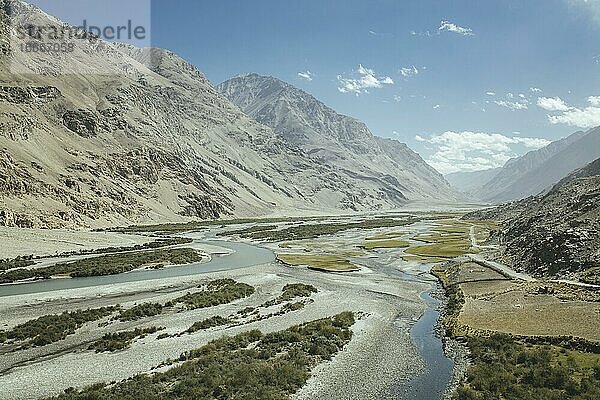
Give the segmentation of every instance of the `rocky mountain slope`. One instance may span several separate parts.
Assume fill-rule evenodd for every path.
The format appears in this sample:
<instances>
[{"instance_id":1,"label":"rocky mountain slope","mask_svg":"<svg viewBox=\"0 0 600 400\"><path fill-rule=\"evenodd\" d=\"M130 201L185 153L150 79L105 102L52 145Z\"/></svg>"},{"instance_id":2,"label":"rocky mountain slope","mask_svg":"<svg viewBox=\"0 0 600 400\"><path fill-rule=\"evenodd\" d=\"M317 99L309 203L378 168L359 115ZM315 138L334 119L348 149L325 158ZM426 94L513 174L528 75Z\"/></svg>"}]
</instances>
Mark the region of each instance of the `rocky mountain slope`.
<instances>
[{"instance_id":1,"label":"rocky mountain slope","mask_svg":"<svg viewBox=\"0 0 600 400\"><path fill-rule=\"evenodd\" d=\"M577 169L582 167L600 156L600 127L584 132L577 132L563 139L556 141L541 149L530 152L521 157L510 160L501 169L494 173L488 173L484 171L478 174L464 176L460 174L448 177L451 181L461 181L467 178L473 178L466 191L475 198L489 203L499 203L516 200L539 194L543 191L549 189L562 178Z\"/></svg>"},{"instance_id":2,"label":"rocky mountain slope","mask_svg":"<svg viewBox=\"0 0 600 400\"><path fill-rule=\"evenodd\" d=\"M566 276L575 274L584 280L597 283L600 278L600 158L563 179L545 194L532 197L496 208L470 214L467 218L503 220L503 229L500 234L503 256L513 267L541 276Z\"/></svg>"},{"instance_id":3,"label":"rocky mountain slope","mask_svg":"<svg viewBox=\"0 0 600 400\"><path fill-rule=\"evenodd\" d=\"M378 189L386 192L397 189L410 200L428 200L451 201L459 197L439 173L422 160L420 156L398 141L376 137L369 130L365 124L353 118L341 115L309 94L279 79L251 74L246 74L231 79L219 85L218 89L244 112L261 123L270 127L287 142L297 147L315 164L333 166L346 185L364 185L365 181L371 182Z\"/></svg>"},{"instance_id":4,"label":"rocky mountain slope","mask_svg":"<svg viewBox=\"0 0 600 400\"><path fill-rule=\"evenodd\" d=\"M67 226L93 226L164 221L179 221L189 218L209 218L265 215L273 212L295 214L334 211L392 209L406 202L406 186L387 174L375 179L358 174L350 179L343 169L325 162L317 163L271 129L248 117L219 92L195 67L171 52L159 49L138 49L131 46L107 43L81 32L75 39L73 52L43 53L26 52L20 45L25 41L40 42L38 37L17 37L16 28L28 25L65 27L63 23L34 7L17 0L0 0L0 225L52 227Z\"/></svg>"}]
</instances>

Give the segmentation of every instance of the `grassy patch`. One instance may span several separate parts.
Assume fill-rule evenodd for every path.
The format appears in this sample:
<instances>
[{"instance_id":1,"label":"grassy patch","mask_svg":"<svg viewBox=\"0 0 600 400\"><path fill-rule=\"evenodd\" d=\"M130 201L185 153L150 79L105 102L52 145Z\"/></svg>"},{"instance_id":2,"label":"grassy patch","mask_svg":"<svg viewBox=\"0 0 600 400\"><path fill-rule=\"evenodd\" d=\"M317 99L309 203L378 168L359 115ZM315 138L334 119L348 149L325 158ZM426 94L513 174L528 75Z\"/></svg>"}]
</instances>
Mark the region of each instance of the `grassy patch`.
<instances>
[{"instance_id":1,"label":"grassy patch","mask_svg":"<svg viewBox=\"0 0 600 400\"><path fill-rule=\"evenodd\" d=\"M329 272L344 272L359 271L358 267L351 263L347 259L333 255L317 255L295 254L277 254L277 259L287 265L292 266L306 266L311 269Z\"/></svg>"},{"instance_id":2,"label":"grassy patch","mask_svg":"<svg viewBox=\"0 0 600 400\"><path fill-rule=\"evenodd\" d=\"M116 333L110 333L105 335L99 340L90 345L89 350L94 350L98 353L105 352L112 352L122 350L129 347L134 340L143 338L150 334L155 333L165 328L150 327L152 328L141 329L137 329L129 331L125 331Z\"/></svg>"},{"instance_id":3,"label":"grassy patch","mask_svg":"<svg viewBox=\"0 0 600 400\"><path fill-rule=\"evenodd\" d=\"M55 315L46 315L33 320L28 321L15 327L8 331L0 331L0 342L26 342L26 345L37 346L42 346L59 341L75 333L75 331L86 323L98 320L111 314L118 309L116 307L102 307L104 308L73 311Z\"/></svg>"},{"instance_id":4,"label":"grassy patch","mask_svg":"<svg viewBox=\"0 0 600 400\"><path fill-rule=\"evenodd\" d=\"M367 250L371 250L381 248L406 248L410 246L409 241L399 240L368 240L367 242L359 246L359 247Z\"/></svg>"},{"instance_id":5,"label":"grassy patch","mask_svg":"<svg viewBox=\"0 0 600 400\"><path fill-rule=\"evenodd\" d=\"M348 343L353 335L350 329L354 322L354 314L347 312L332 317L289 328L289 329L264 335L259 331L246 332L233 337L225 337L212 342L202 348L182 354L180 358L181 364L161 373L151 375L141 374L129 379L112 385L98 384L82 390L69 389L55 400L112 399L174 400L179 399L259 399L270 400L287 399L305 384L309 377L310 370L320 362L330 359Z\"/></svg>"},{"instance_id":6,"label":"grassy patch","mask_svg":"<svg viewBox=\"0 0 600 400\"><path fill-rule=\"evenodd\" d=\"M466 254L470 252L470 246L463 243L442 243L440 244L434 244L422 246L413 246L406 250L406 253L422 257L430 257L447 259L448 258L454 258Z\"/></svg>"},{"instance_id":7,"label":"grassy patch","mask_svg":"<svg viewBox=\"0 0 600 400\"><path fill-rule=\"evenodd\" d=\"M441 225L435 227L432 233L415 237L412 239L425 243L429 245L413 246L406 250L406 253L415 256L426 258L445 259L453 258L477 251L471 247L470 234L470 225L456 220L443 220L435 222Z\"/></svg>"},{"instance_id":8,"label":"grassy patch","mask_svg":"<svg viewBox=\"0 0 600 400\"><path fill-rule=\"evenodd\" d=\"M0 273L0 283L10 283L26 279L49 279L54 276L84 277L95 276L115 275L126 272L145 266L156 264L187 264L200 261L202 259L194 249L177 249L163 249L128 253L104 255L104 256L88 258L68 263L61 263L49 267L32 269L21 269Z\"/></svg>"},{"instance_id":9,"label":"grassy patch","mask_svg":"<svg viewBox=\"0 0 600 400\"><path fill-rule=\"evenodd\" d=\"M370 241L386 240L391 239L395 239L403 236L407 233L397 232L390 232L388 233L383 233L374 235L366 238L365 240Z\"/></svg>"}]
</instances>

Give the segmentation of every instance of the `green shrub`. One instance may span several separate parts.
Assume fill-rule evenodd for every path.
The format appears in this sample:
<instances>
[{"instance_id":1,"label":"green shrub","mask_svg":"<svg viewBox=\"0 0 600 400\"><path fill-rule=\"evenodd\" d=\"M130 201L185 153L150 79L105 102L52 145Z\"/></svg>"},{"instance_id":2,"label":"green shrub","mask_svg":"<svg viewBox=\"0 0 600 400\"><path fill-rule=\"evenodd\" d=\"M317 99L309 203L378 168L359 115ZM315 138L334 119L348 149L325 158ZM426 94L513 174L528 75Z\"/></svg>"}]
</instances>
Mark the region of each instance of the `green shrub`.
<instances>
[{"instance_id":1,"label":"green shrub","mask_svg":"<svg viewBox=\"0 0 600 400\"><path fill-rule=\"evenodd\" d=\"M90 345L88 349L90 350L94 350L98 353L103 352L112 352L124 349L130 346L133 340L143 338L148 335L152 334L164 329L165 328L150 327L152 328L140 329L136 328L135 330L115 333L110 333L105 335L99 340Z\"/></svg>"},{"instance_id":2,"label":"green shrub","mask_svg":"<svg viewBox=\"0 0 600 400\"><path fill-rule=\"evenodd\" d=\"M331 358L348 343L352 335L348 323L354 320L352 313L341 315L292 327L286 330L265 335L255 330L216 340L199 349L182 354L179 360L182 363L166 371L151 375L141 374L113 385L96 385L83 390L68 389L65 393L54 398L58 400L86 400L97 399L106 400L119 399L138 400L213 399L246 399L276 400L287 399L308 381L310 370L321 361Z\"/></svg>"},{"instance_id":3,"label":"green shrub","mask_svg":"<svg viewBox=\"0 0 600 400\"><path fill-rule=\"evenodd\" d=\"M27 345L42 346L59 341L76 332L75 331L86 323L98 320L111 314L118 309L115 307L101 307L103 308L82 310L67 312L57 315L46 315L33 320L28 321L15 327L8 331L4 331L0 332L0 343L9 340L17 342L27 341Z\"/></svg>"}]
</instances>

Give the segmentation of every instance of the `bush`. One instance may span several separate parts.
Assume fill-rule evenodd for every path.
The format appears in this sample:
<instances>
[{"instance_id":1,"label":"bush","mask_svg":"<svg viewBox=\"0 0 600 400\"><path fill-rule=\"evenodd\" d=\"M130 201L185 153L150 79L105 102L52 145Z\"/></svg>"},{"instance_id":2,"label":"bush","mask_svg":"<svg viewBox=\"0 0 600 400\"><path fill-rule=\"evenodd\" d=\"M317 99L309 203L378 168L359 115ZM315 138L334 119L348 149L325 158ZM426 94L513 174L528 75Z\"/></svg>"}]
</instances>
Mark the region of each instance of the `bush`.
<instances>
[{"instance_id":1,"label":"bush","mask_svg":"<svg viewBox=\"0 0 600 400\"><path fill-rule=\"evenodd\" d=\"M67 312L57 315L46 315L19 325L8 331L0 332L0 343L8 340L17 341L28 341L28 344L35 346L42 346L59 341L74 333L79 328L88 322L95 321L111 314L118 309L115 307L103 307L96 309L80 310L71 312Z\"/></svg>"},{"instance_id":2,"label":"bush","mask_svg":"<svg viewBox=\"0 0 600 400\"><path fill-rule=\"evenodd\" d=\"M183 363L163 372L150 375L142 374L113 385L96 385L80 391L71 389L53 399L60 400L113 399L146 400L207 399L247 399L276 400L287 399L307 382L311 369L324 359L329 359L346 345L351 337L348 323L355 318L350 313L293 327L283 331L264 335L259 331L254 330L231 337L226 337L213 341L201 348L182 354L179 360Z\"/></svg>"}]
</instances>

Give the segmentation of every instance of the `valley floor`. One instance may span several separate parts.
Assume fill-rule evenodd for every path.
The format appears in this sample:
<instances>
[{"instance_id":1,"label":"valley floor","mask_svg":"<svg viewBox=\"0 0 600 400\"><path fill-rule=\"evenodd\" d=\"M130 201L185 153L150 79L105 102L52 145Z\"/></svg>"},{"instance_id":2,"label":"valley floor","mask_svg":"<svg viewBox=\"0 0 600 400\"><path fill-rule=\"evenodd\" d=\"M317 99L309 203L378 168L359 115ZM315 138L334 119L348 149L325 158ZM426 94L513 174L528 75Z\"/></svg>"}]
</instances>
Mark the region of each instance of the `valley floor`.
<instances>
[{"instance_id":1,"label":"valley floor","mask_svg":"<svg viewBox=\"0 0 600 400\"><path fill-rule=\"evenodd\" d=\"M182 353L200 348L212 340L256 329L266 333L280 331L295 325L329 317L347 311L355 312L357 322L352 326L353 338L332 361L322 363L316 367L306 385L294 395L294 399L370 399L403 398L410 389L409 379L427 371L410 330L428 308L420 294L435 287L435 279L427 274L428 264L402 261L403 247L368 250L359 248L369 236L396 232L407 240L418 232L429 230L429 223L408 220L395 227L348 230L290 244L277 241L261 244L276 253L300 251L298 247L309 246L313 254L334 254L358 266L357 271L348 273L326 273L299 266L288 266L276 261L253 263L251 254L231 254L227 244L240 239L228 234L228 230L252 228L253 224L209 229L180 235L192 238L195 243L179 247L192 247L225 266L228 257L249 258L248 265L234 269L201 273L212 264L206 261L193 265L199 273L131 282L118 282L119 275L105 279L118 279L111 285L65 288L47 292L26 294L27 283L0 287L0 294L9 287L12 295L0 297L1 330L8 332L28 321L50 315L117 305L124 311L145 304L164 304L196 291L199 285L225 278L252 286L254 294L224 304L194 309L171 307L156 315L147 315L131 321L118 321L119 311L84 324L61 340L40 346L28 346L27 342L7 341L0 345L0 391L5 399L38 399L59 394L70 387L82 388L101 382L121 381L138 374L166 370L165 361L178 359ZM160 330L135 339L119 351L97 353L88 348L107 335L156 327ZM317 292L298 300L303 305L285 310L278 304L268 305L282 295L285 285L299 283L315 287ZM110 246L125 246L147 242L147 237L119 234L98 234L111 237ZM233 322L188 333L193 324L216 316L226 317ZM203 238L212 238L219 232L224 234L223 246L202 244ZM335 223L360 223L363 218L336 218ZM76 278L50 281L65 284L91 278ZM155 273L166 273L187 267L168 267ZM277 230L299 224L277 222ZM109 242L97 240L92 247L101 249ZM15 295L15 288L23 288L24 294Z\"/></svg>"}]
</instances>

